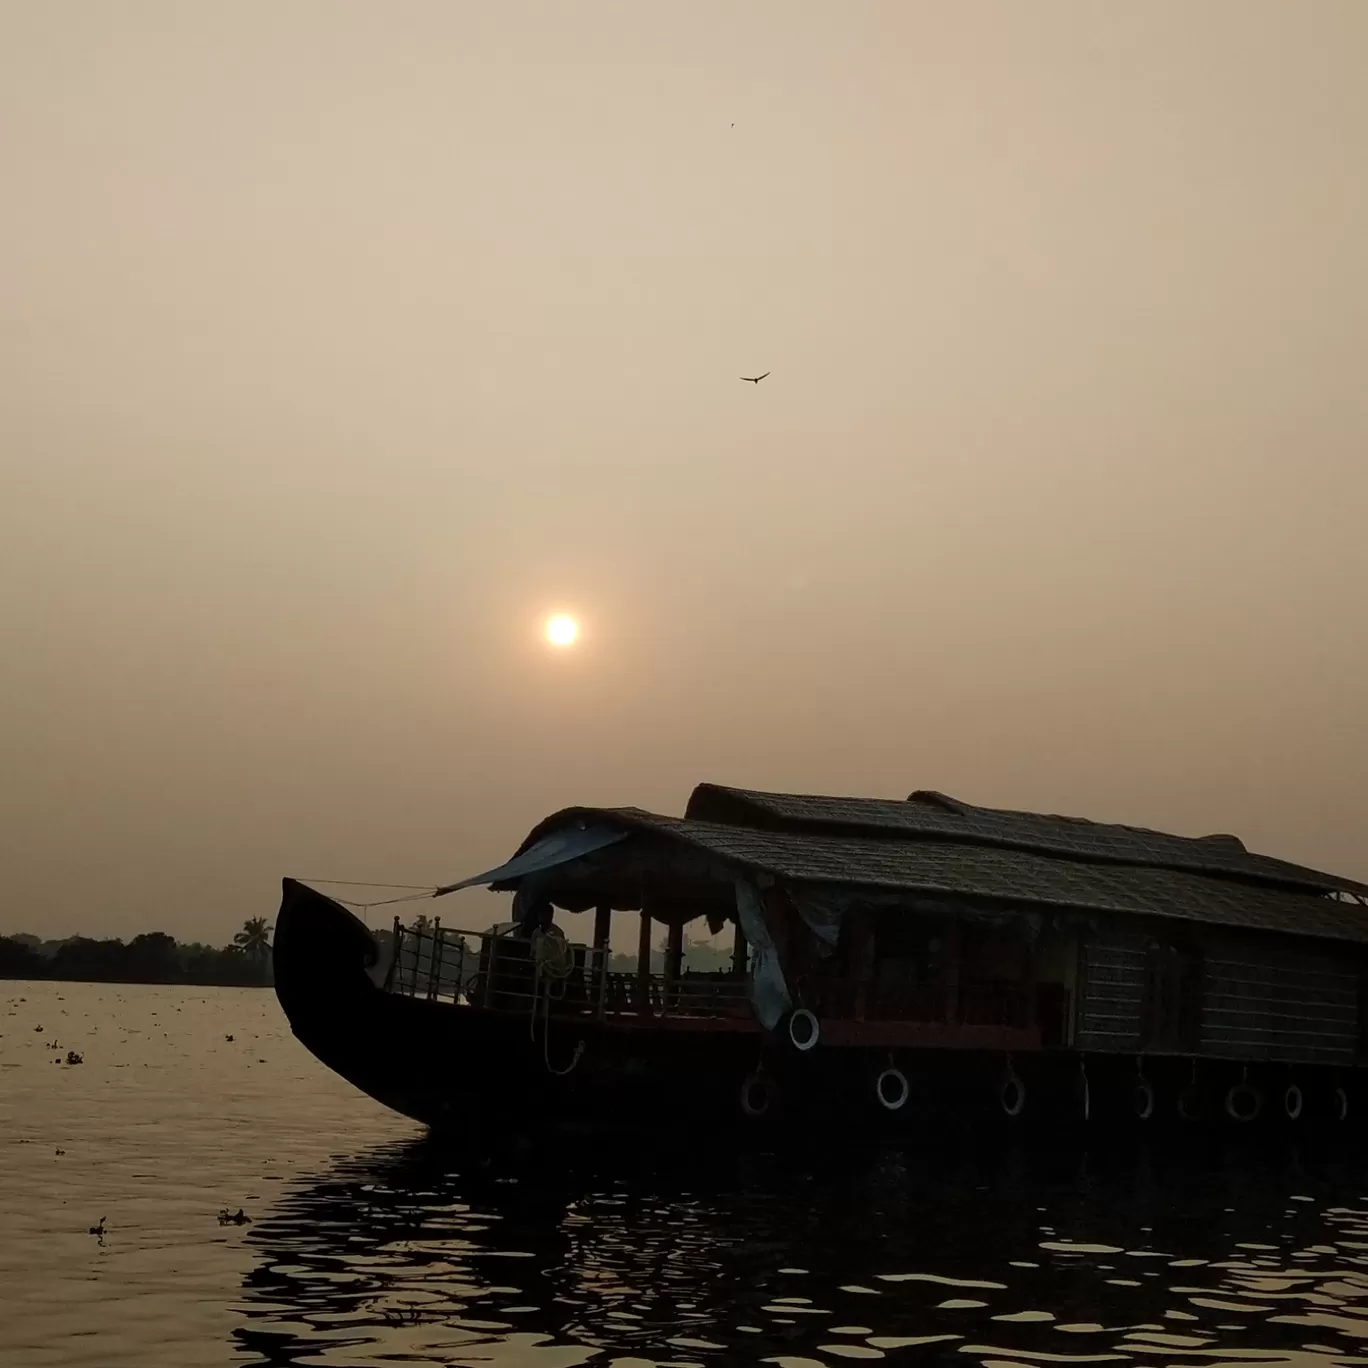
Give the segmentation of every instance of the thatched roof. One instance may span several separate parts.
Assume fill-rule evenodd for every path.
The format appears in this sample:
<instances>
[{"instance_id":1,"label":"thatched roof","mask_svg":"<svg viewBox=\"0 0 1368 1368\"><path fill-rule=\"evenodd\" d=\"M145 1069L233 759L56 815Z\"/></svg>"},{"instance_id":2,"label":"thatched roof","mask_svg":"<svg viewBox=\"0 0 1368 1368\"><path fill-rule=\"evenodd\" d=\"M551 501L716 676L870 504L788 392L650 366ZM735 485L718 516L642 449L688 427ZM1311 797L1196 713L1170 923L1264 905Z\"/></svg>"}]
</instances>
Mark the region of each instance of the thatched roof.
<instances>
[{"instance_id":1,"label":"thatched roof","mask_svg":"<svg viewBox=\"0 0 1368 1368\"><path fill-rule=\"evenodd\" d=\"M641 906L641 888L655 876L665 895L687 903L695 880L722 888L740 874L761 874L796 884L825 885L1028 910L1058 909L1091 914L1162 918L1329 940L1368 943L1368 907L1330 895L1368 896L1368 887L1249 853L1234 838L1190 839L1139 829L971 807L937 795L915 795L908 803L763 794L704 785L696 791L682 820L633 808L572 808L553 815L534 827L510 865L477 880L499 888L517 887L520 856L575 829L622 832L626 838L562 865L552 879L563 907L580 908L606 898L619 907Z\"/></svg>"},{"instance_id":2,"label":"thatched roof","mask_svg":"<svg viewBox=\"0 0 1368 1368\"><path fill-rule=\"evenodd\" d=\"M978 807L935 791L915 791L905 801L769 793L702 784L692 792L685 817L767 830L949 841L1035 852L1073 860L1203 873L1273 886L1328 892L1368 892L1363 884L1247 851L1240 839L1227 835L1188 838L1143 828L1094 822L1087 819Z\"/></svg>"}]
</instances>

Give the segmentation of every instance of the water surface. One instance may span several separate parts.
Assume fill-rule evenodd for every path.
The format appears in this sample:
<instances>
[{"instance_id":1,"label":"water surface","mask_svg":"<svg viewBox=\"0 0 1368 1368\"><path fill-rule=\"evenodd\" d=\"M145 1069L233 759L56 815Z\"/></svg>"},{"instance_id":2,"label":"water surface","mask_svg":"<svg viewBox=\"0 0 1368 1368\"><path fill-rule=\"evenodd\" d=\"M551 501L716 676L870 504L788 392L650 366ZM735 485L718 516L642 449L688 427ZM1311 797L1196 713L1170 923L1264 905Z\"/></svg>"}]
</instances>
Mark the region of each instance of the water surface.
<instances>
[{"instance_id":1,"label":"water surface","mask_svg":"<svg viewBox=\"0 0 1368 1368\"><path fill-rule=\"evenodd\" d=\"M315 1063L289 1036L271 994L249 990L5 984L0 996L0 1290L0 1361L7 1365L430 1364L525 1368L755 1363L972 1365L1368 1365L1368 1169L1354 1156L1280 1152L1207 1154L1193 1160L1156 1152L869 1156L791 1161L701 1152L682 1162L640 1152L538 1156L530 1171L513 1151L477 1159L435 1151L416 1128L372 1105ZM243 1206L251 1225L219 1226L217 1212ZM84 1054L81 1066L53 1063L71 1047ZM104 1238L87 1232L104 1215Z\"/></svg>"}]
</instances>

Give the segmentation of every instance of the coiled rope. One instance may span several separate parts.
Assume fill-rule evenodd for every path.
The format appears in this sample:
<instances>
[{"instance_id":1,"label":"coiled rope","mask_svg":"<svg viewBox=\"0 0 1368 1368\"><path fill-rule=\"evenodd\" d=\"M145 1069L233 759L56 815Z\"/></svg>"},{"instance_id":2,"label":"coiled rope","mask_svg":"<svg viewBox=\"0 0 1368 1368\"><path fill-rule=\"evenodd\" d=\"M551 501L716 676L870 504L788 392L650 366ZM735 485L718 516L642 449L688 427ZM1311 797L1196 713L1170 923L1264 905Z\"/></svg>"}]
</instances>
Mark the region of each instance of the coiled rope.
<instances>
[{"instance_id":1,"label":"coiled rope","mask_svg":"<svg viewBox=\"0 0 1368 1368\"><path fill-rule=\"evenodd\" d=\"M543 1056L545 1067L554 1076L566 1076L576 1068L584 1052L585 1041L578 1041L569 1064L563 1069L554 1068L549 1057L550 1014L552 998L563 999L566 983L574 968L574 953L563 937L538 930L533 937L534 979L528 1037L535 1043L538 1006L542 1007L543 1027Z\"/></svg>"}]
</instances>

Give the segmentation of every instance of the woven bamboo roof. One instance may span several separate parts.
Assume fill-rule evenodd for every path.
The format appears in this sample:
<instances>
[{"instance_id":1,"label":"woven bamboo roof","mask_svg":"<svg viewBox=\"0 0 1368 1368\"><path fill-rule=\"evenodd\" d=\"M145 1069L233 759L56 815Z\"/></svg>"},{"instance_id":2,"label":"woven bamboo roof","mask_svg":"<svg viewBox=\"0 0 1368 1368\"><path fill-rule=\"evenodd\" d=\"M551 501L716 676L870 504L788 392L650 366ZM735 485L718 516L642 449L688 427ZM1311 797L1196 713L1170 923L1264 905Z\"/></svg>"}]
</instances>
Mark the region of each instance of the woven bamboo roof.
<instances>
[{"instance_id":1,"label":"woven bamboo roof","mask_svg":"<svg viewBox=\"0 0 1368 1368\"><path fill-rule=\"evenodd\" d=\"M1138 827L1101 823L1079 818L978 807L935 791L915 791L905 801L770 793L703 784L695 789L686 808L686 817L770 830L954 841L1035 852L1092 863L1119 864L1211 874L1282 887L1306 888L1320 892L1368 892L1363 884L1251 852L1235 836L1184 837Z\"/></svg>"},{"instance_id":2,"label":"woven bamboo roof","mask_svg":"<svg viewBox=\"0 0 1368 1368\"><path fill-rule=\"evenodd\" d=\"M789 882L894 892L936 899L958 899L1022 909L1065 909L1087 913L1162 918L1345 942L1368 943L1368 907L1329 894L1368 895L1367 887L1252 855L1226 841L1190 840L1134 829L978 809L959 812L932 802L908 802L914 817L906 828L867 819L903 805L869 800L806 798L704 787L690 801L691 814L719 793L744 800L728 810L732 821L669 817L634 808L572 808L548 817L529 834L519 852L572 826L606 827L637 836L587 858L610 870L616 861L631 861L633 889L644 862L649 867L666 848L700 857L726 877L759 873ZM792 812L803 814L787 830L735 821L748 802L760 809L763 801L787 820ZM922 812L945 813L966 823L964 829L916 825ZM864 821L832 821L832 813L857 815ZM1051 823L1079 835L1072 844ZM1203 866L1197 851L1209 850L1214 857ZM1025 833L1035 834L1036 848L1026 848ZM513 878L493 887L516 887Z\"/></svg>"}]
</instances>

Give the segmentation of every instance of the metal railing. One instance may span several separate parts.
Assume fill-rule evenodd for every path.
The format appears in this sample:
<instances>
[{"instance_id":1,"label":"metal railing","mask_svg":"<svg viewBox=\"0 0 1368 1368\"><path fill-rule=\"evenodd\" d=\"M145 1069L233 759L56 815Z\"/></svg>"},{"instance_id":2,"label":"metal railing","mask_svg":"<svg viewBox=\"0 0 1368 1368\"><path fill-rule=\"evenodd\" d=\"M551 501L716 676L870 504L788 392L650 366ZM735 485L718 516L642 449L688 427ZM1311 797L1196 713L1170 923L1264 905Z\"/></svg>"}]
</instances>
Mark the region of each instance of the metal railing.
<instances>
[{"instance_id":1,"label":"metal railing","mask_svg":"<svg viewBox=\"0 0 1368 1368\"><path fill-rule=\"evenodd\" d=\"M385 990L396 994L508 1012L530 1012L536 1004L547 998L553 1011L605 1018L612 1016L711 1017L750 1015L748 979L733 973L640 974L611 969L611 950L567 942L549 963L538 964L533 940L514 934L460 932L434 923L407 927L395 921L393 947L384 982Z\"/></svg>"},{"instance_id":2,"label":"metal railing","mask_svg":"<svg viewBox=\"0 0 1368 1368\"><path fill-rule=\"evenodd\" d=\"M471 948L466 936L461 932L442 927L439 919L427 925L404 926L395 919L392 943L392 956L385 979L386 990L402 995L438 999L462 1000L471 967Z\"/></svg>"}]
</instances>

